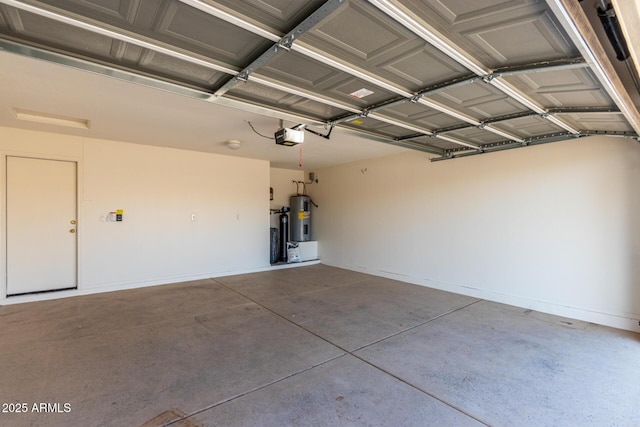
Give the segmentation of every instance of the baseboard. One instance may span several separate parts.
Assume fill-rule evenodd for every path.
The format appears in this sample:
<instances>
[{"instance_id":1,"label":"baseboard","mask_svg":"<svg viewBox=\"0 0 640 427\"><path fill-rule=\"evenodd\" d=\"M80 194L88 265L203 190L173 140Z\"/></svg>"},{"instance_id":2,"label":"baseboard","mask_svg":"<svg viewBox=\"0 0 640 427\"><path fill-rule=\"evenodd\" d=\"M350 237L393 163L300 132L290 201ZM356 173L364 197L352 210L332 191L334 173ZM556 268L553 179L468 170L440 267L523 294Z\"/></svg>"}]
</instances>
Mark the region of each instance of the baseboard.
<instances>
[{"instance_id":1,"label":"baseboard","mask_svg":"<svg viewBox=\"0 0 640 427\"><path fill-rule=\"evenodd\" d=\"M113 283L85 288L81 287L77 289L57 291L42 293L12 296L0 300L0 306L57 299L62 298L111 292L178 283L199 280L253 273L290 268L294 268L317 264L321 262L320 260L311 260L295 263L263 266L236 270L232 270L201 274L193 275L186 275L167 277L144 281Z\"/></svg>"},{"instance_id":2,"label":"baseboard","mask_svg":"<svg viewBox=\"0 0 640 427\"><path fill-rule=\"evenodd\" d=\"M324 264L400 281L486 300L505 304L568 318L635 332L640 332L640 314L626 313L609 313L578 307L557 304L552 302L532 299L515 295L510 295L488 290L434 280L418 278L388 271L374 270L364 267L336 265L324 262Z\"/></svg>"}]
</instances>

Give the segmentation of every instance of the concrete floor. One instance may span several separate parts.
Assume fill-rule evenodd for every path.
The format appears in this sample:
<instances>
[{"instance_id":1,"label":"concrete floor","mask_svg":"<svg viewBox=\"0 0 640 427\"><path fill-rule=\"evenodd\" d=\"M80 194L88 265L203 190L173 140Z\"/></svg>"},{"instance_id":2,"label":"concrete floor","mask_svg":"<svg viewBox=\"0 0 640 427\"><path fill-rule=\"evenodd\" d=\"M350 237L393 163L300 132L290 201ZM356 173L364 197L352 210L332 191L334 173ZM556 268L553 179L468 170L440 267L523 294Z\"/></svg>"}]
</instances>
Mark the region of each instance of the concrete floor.
<instances>
[{"instance_id":1,"label":"concrete floor","mask_svg":"<svg viewBox=\"0 0 640 427\"><path fill-rule=\"evenodd\" d=\"M17 409L4 403L27 403L26 413L0 412L0 426L390 426L640 426L640 335L321 265L310 266L103 294L0 307L0 401L5 411Z\"/></svg>"}]
</instances>

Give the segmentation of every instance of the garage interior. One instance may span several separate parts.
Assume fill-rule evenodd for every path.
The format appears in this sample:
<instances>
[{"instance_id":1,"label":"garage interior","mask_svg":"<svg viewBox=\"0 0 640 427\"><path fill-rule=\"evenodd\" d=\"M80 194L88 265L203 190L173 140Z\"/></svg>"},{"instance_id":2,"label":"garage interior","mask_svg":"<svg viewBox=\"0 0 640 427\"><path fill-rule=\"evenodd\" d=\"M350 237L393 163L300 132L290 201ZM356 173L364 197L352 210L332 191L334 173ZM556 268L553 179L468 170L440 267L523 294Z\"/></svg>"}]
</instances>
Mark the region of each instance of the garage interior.
<instances>
[{"instance_id":1,"label":"garage interior","mask_svg":"<svg viewBox=\"0 0 640 427\"><path fill-rule=\"evenodd\" d=\"M637 367L640 343L639 197L635 188L640 177L638 53L640 7L635 2L588 0L422 0L234 1L220 0L24 1L0 0L0 136L2 195L0 312L3 374L0 423L12 425L639 425ZM272 236L282 211L296 194L310 197L310 240L300 242L301 262L274 262ZM293 223L303 211L285 214Z\"/></svg>"}]
</instances>

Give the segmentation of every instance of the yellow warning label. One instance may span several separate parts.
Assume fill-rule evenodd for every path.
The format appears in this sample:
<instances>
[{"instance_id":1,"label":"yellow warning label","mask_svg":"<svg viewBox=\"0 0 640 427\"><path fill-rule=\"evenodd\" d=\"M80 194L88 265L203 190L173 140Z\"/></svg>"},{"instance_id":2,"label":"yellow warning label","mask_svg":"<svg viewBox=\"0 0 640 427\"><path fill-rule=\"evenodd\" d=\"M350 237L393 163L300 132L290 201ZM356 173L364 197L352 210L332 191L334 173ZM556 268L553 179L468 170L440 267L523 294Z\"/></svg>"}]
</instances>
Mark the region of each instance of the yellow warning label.
<instances>
[{"instance_id":1,"label":"yellow warning label","mask_svg":"<svg viewBox=\"0 0 640 427\"><path fill-rule=\"evenodd\" d=\"M305 211L299 211L298 214L298 219L301 220L305 218Z\"/></svg>"}]
</instances>

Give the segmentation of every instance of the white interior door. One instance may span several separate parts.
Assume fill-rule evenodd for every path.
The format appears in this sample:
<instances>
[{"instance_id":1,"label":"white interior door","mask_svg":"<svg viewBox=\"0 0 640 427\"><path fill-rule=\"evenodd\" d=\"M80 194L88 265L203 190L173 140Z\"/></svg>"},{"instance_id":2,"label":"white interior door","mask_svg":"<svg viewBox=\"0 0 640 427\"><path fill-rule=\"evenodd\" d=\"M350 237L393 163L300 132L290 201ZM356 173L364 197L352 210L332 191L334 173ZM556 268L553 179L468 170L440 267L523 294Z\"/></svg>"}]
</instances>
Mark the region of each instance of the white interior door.
<instances>
[{"instance_id":1,"label":"white interior door","mask_svg":"<svg viewBox=\"0 0 640 427\"><path fill-rule=\"evenodd\" d=\"M7 295L16 295L28 293L73 288L77 287L77 179L75 162L18 157L7 157L7 235Z\"/></svg>"}]
</instances>

